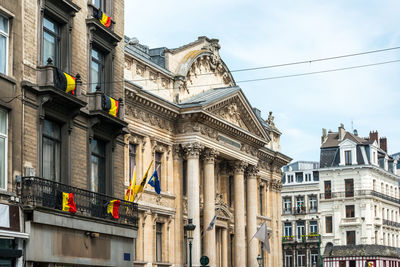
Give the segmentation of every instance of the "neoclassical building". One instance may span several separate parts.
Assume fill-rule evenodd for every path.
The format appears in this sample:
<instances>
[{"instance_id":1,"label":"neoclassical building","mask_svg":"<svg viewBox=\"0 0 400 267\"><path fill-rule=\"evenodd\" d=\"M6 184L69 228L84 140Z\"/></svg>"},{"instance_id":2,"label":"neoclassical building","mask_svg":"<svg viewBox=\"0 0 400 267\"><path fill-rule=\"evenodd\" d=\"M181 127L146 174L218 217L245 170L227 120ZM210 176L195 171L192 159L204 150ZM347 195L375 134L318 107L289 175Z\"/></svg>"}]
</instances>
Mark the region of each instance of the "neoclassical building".
<instances>
[{"instance_id":1,"label":"neoclassical building","mask_svg":"<svg viewBox=\"0 0 400 267\"><path fill-rule=\"evenodd\" d=\"M229 70L219 55L220 46L217 40L204 37L175 49L159 48L151 49L134 39L125 38L125 120L128 124L128 133L125 137L125 185L127 187L136 167L137 184L151 162L150 174L158 167L162 193L158 196L150 185L139 200L139 217L138 236L135 240L134 266L182 266L186 264L188 246L184 228L190 218L196 226L193 242L193 266L200 266L199 260L202 255L210 257L210 266L258 267L257 256L261 254L264 266L282 266L281 223L281 167L292 159L280 152L280 132L275 126L272 112L266 120L261 117L261 111L251 106L241 88L237 86ZM257 230L266 221L271 234L270 241L271 253L263 253L260 241L251 238ZM212 230L206 230L215 215L216 221Z\"/></svg>"}]
</instances>

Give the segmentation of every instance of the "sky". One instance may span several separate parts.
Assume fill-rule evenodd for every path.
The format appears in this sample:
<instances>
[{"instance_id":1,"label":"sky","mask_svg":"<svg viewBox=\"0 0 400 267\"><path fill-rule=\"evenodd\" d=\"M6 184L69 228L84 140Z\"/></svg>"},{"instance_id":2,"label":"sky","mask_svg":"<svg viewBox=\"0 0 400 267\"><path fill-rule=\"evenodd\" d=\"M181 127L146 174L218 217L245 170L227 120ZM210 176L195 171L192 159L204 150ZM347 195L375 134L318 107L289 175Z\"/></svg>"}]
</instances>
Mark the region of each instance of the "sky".
<instances>
[{"instance_id":1,"label":"sky","mask_svg":"<svg viewBox=\"0 0 400 267\"><path fill-rule=\"evenodd\" d=\"M160 47L175 48L196 40L199 35L218 39L221 46L220 55L230 70L273 65L356 53L400 46L400 1L346 1L311 1L213 0L192 1L174 0L161 1L149 0L145 1L127 0L125 4L125 34L130 37L137 37L141 43L147 45L151 48ZM302 160L318 161L322 127L336 132L341 122L347 131L357 129L359 136L368 136L371 130L377 130L380 136L388 137L388 150L390 154L400 152L400 62L382 65L327 73L238 84L243 90L251 105L260 109L264 118L268 118L268 112L272 111L275 118L275 124L282 133L281 140L282 152L291 157L293 161ZM296 74L348 67L395 60L400 60L400 48L389 51L327 61L253 71L232 73L236 81Z\"/></svg>"}]
</instances>

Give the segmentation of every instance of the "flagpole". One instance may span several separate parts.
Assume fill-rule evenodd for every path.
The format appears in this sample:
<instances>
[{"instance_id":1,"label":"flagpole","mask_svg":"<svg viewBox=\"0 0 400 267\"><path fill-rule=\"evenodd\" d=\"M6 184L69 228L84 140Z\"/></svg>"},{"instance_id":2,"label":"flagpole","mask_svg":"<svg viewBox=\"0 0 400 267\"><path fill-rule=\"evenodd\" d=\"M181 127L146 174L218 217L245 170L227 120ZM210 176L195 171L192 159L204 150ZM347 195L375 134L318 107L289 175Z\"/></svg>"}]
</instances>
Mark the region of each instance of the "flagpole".
<instances>
[{"instance_id":1,"label":"flagpole","mask_svg":"<svg viewBox=\"0 0 400 267\"><path fill-rule=\"evenodd\" d=\"M148 183L147 180L140 195L136 202L137 204L141 198ZM156 170L157 172L160 166L159 164Z\"/></svg>"}]
</instances>

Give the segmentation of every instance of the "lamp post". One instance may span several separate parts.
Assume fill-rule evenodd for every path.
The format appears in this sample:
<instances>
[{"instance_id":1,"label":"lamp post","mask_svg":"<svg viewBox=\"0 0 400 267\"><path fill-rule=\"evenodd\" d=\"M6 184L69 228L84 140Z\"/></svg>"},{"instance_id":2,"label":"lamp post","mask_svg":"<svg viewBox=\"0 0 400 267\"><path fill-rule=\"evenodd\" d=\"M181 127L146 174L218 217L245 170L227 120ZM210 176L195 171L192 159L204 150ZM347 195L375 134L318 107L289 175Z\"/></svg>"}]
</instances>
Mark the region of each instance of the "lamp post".
<instances>
[{"instance_id":1,"label":"lamp post","mask_svg":"<svg viewBox=\"0 0 400 267\"><path fill-rule=\"evenodd\" d=\"M261 256L259 255L258 254L257 260L259 267L263 266L262 265L262 260L263 260Z\"/></svg>"},{"instance_id":2,"label":"lamp post","mask_svg":"<svg viewBox=\"0 0 400 267\"><path fill-rule=\"evenodd\" d=\"M188 219L188 224L184 226L184 229L186 233L187 238L189 242L189 267L192 267L192 249L193 233L196 227L192 222L192 219Z\"/></svg>"}]
</instances>

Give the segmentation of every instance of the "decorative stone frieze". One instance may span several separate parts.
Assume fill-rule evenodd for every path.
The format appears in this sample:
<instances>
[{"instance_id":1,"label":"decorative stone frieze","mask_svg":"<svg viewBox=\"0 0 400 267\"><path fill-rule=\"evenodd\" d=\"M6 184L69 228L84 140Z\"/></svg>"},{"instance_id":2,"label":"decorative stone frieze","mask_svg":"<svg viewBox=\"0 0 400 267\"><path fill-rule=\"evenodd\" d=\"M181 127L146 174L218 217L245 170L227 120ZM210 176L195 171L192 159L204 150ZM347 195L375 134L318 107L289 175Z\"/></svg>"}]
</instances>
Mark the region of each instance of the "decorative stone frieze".
<instances>
[{"instance_id":1,"label":"decorative stone frieze","mask_svg":"<svg viewBox=\"0 0 400 267\"><path fill-rule=\"evenodd\" d=\"M140 120L153 126L172 132L174 128L172 122L156 114L152 114L143 110L143 109L138 108L131 106L133 105L128 105L126 111L126 116L132 116L132 117Z\"/></svg>"},{"instance_id":2,"label":"decorative stone frieze","mask_svg":"<svg viewBox=\"0 0 400 267\"><path fill-rule=\"evenodd\" d=\"M204 148L205 147L201 144L197 142L193 142L195 143L191 143L183 144L182 146L184 150L186 158L199 158L201 152Z\"/></svg>"},{"instance_id":3,"label":"decorative stone frieze","mask_svg":"<svg viewBox=\"0 0 400 267\"><path fill-rule=\"evenodd\" d=\"M258 149L252 146L245 144L244 143L241 147L241 151L242 151L253 156L257 156L258 152Z\"/></svg>"}]
</instances>

